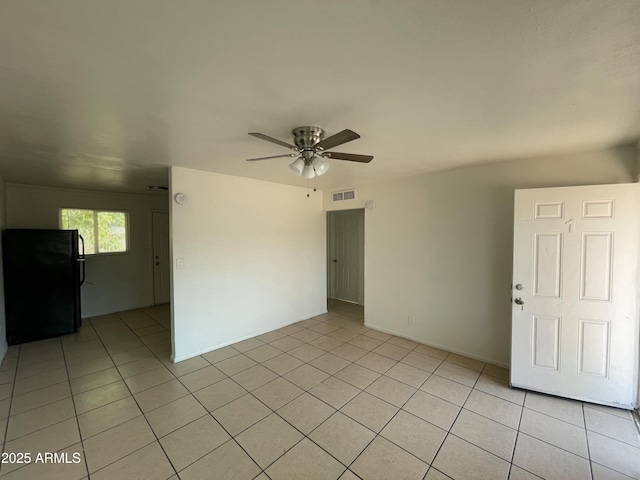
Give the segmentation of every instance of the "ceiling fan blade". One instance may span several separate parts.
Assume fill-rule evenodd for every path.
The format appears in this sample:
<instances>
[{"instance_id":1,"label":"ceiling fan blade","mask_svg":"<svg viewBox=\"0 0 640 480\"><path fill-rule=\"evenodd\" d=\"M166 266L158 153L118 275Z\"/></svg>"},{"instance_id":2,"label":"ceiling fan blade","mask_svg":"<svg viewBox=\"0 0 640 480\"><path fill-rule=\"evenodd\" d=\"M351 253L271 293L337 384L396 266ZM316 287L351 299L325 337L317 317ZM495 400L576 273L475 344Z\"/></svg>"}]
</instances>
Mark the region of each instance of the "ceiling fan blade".
<instances>
[{"instance_id":1,"label":"ceiling fan blade","mask_svg":"<svg viewBox=\"0 0 640 480\"><path fill-rule=\"evenodd\" d=\"M326 150L337 146L360 138L361 136L351 130L346 129L340 132L321 141L313 146L321 149Z\"/></svg>"},{"instance_id":2,"label":"ceiling fan blade","mask_svg":"<svg viewBox=\"0 0 640 480\"><path fill-rule=\"evenodd\" d=\"M375 157L368 155L363 155L346 153L334 152L322 152L322 156L333 159L352 161L364 163L369 163Z\"/></svg>"},{"instance_id":3,"label":"ceiling fan blade","mask_svg":"<svg viewBox=\"0 0 640 480\"><path fill-rule=\"evenodd\" d=\"M279 155L263 157L247 159L246 161L257 161L270 159L286 157L294 157L298 155L299 154L282 154L284 155Z\"/></svg>"},{"instance_id":4,"label":"ceiling fan blade","mask_svg":"<svg viewBox=\"0 0 640 480\"><path fill-rule=\"evenodd\" d=\"M253 132L254 133L249 133L249 135L280 145L291 149L296 149L297 151L297 147L294 146L287 143L266 135L265 134Z\"/></svg>"}]
</instances>

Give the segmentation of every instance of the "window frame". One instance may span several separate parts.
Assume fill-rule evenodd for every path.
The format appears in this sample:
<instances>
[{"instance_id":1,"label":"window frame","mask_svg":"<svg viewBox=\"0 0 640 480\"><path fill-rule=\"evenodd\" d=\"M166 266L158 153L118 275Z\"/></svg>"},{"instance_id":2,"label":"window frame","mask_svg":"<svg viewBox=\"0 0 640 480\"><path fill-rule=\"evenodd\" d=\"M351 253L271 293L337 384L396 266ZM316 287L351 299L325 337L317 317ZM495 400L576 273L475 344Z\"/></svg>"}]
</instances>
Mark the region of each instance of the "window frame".
<instances>
[{"instance_id":1,"label":"window frame","mask_svg":"<svg viewBox=\"0 0 640 480\"><path fill-rule=\"evenodd\" d=\"M81 210L93 212L94 240L96 252L92 253L85 253L85 256L102 256L125 255L129 254L131 249L130 240L130 220L129 222L130 212L127 210L104 209L71 207L59 207L59 228L65 230L74 230L63 227L63 210ZM112 252L101 252L97 251L99 248L99 231L98 214L100 213L121 213L125 215L125 243L126 249L122 251Z\"/></svg>"}]
</instances>

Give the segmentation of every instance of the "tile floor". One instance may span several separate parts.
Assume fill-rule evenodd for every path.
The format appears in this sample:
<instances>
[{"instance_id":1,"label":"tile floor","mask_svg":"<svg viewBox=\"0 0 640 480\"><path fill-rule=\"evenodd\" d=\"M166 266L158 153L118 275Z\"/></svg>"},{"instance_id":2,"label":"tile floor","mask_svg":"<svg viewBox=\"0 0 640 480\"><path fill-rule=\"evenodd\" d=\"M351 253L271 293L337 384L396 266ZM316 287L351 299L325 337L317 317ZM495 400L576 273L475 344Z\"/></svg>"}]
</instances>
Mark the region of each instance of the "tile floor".
<instances>
[{"instance_id":1,"label":"tile floor","mask_svg":"<svg viewBox=\"0 0 640 480\"><path fill-rule=\"evenodd\" d=\"M29 452L33 461L39 452L66 453L69 463L0 464L2 479L260 479L517 479L640 479L640 441L630 413L508 388L504 369L365 328L360 307L332 301L328 313L176 364L170 363L169 307L163 306L92 318L74 335L11 347L0 371L0 421L5 459L18 458L7 454Z\"/></svg>"}]
</instances>

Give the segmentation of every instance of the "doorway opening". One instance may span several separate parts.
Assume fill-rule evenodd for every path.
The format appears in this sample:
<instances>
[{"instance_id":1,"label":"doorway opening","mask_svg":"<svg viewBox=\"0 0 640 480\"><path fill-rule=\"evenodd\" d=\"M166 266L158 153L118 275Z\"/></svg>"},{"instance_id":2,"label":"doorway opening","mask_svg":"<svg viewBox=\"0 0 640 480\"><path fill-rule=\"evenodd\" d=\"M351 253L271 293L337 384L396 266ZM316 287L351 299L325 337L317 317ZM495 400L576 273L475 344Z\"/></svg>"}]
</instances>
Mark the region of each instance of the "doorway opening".
<instances>
[{"instance_id":1,"label":"doorway opening","mask_svg":"<svg viewBox=\"0 0 640 480\"><path fill-rule=\"evenodd\" d=\"M338 300L364 306L364 223L365 219L364 209L353 209L327 212L327 291L330 302Z\"/></svg>"}]
</instances>

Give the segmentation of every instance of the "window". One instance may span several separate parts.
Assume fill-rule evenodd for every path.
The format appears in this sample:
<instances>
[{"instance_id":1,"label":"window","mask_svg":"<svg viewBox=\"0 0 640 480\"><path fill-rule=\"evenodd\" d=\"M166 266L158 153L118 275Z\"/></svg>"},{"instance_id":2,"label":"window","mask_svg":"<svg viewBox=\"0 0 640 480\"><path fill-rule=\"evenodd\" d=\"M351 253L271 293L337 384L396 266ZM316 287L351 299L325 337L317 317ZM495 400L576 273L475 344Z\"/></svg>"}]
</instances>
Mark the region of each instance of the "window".
<instances>
[{"instance_id":1,"label":"window","mask_svg":"<svg viewBox=\"0 0 640 480\"><path fill-rule=\"evenodd\" d=\"M95 254L127 252L128 248L128 212L90 210L82 209L68 209L62 208L60 212L60 228L65 229L77 229L84 239L85 247L85 254Z\"/></svg>"}]
</instances>

